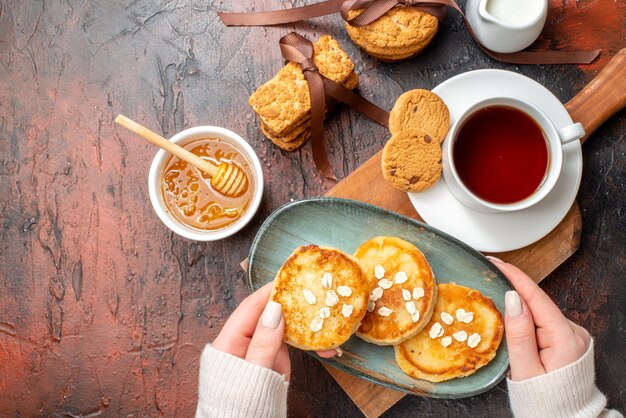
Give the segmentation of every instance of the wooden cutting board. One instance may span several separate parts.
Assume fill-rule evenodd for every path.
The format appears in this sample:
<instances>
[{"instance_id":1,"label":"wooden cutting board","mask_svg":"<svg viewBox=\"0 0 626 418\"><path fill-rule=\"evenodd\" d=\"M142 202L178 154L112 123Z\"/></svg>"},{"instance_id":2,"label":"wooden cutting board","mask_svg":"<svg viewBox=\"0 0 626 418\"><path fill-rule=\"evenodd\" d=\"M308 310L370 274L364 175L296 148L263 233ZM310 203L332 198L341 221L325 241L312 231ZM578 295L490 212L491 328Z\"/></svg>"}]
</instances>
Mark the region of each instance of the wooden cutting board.
<instances>
[{"instance_id":1,"label":"wooden cutting board","mask_svg":"<svg viewBox=\"0 0 626 418\"><path fill-rule=\"evenodd\" d=\"M624 107L626 103L626 49L622 49L592 81L577 95L565 105L574 122L582 122L587 134L581 141L582 143L608 118ZM561 223L545 237L537 242L521 249L504 253L498 253L497 257L518 266L529 274L535 281L540 282L575 252L580 242L582 227L581 213L576 201ZM411 204L406 193L398 191L387 184L383 178L380 167L381 152L378 153L331 189L326 195L363 201L421 221L422 220ZM387 389L338 370L324 363L324 366L360 409L366 417L379 417L406 394Z\"/></svg>"}]
</instances>

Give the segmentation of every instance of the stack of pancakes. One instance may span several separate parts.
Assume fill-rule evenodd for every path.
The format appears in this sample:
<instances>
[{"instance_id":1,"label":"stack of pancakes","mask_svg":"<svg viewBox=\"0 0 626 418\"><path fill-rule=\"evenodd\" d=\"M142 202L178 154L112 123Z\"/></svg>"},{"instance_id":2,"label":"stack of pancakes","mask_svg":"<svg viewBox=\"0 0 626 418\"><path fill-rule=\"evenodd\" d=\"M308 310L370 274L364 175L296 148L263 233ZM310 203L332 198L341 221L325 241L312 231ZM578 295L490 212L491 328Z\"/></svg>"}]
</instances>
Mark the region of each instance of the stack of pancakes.
<instances>
[{"instance_id":1,"label":"stack of pancakes","mask_svg":"<svg viewBox=\"0 0 626 418\"><path fill-rule=\"evenodd\" d=\"M308 84L299 64L289 62L277 73L275 77L259 87L249 98L249 103L259 118L261 132L277 146L286 151L294 151L301 147L310 137L310 116L311 104ZM313 59L321 74L351 90L355 89L359 83L358 75L354 71L354 64L347 54L332 37L325 35L313 44L314 50Z\"/></svg>"},{"instance_id":2,"label":"stack of pancakes","mask_svg":"<svg viewBox=\"0 0 626 418\"><path fill-rule=\"evenodd\" d=\"M417 247L396 237L376 237L365 242L351 256L333 248L310 245L297 248L280 269L275 279L271 299L282 304L285 321L285 341L292 346L307 350L324 350L337 347L347 341L353 333L364 340L379 345L394 346L396 360L400 368L410 376L434 382L470 375L493 359L503 336L503 319L492 301L475 290L449 283L437 285L432 271L425 257Z\"/></svg>"}]
</instances>

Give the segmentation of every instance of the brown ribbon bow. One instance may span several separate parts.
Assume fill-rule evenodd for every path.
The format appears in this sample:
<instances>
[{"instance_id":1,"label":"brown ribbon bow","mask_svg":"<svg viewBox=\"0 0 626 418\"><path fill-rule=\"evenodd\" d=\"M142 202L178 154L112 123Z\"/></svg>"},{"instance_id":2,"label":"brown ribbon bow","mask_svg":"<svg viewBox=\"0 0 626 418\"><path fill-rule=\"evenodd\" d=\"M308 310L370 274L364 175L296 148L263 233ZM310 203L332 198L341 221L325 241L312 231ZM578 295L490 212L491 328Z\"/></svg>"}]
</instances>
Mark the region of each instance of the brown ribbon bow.
<instances>
[{"instance_id":1,"label":"brown ribbon bow","mask_svg":"<svg viewBox=\"0 0 626 418\"><path fill-rule=\"evenodd\" d=\"M279 43L282 55L285 60L299 64L308 83L311 106L311 137L313 160L318 170L328 178L336 179L328 161L323 138L323 123L327 97L347 104L372 120L383 126L388 127L389 113L383 110L347 88L327 78L320 73L313 59L313 44L308 40L295 32L291 32L280 39Z\"/></svg>"},{"instance_id":2,"label":"brown ribbon bow","mask_svg":"<svg viewBox=\"0 0 626 418\"><path fill-rule=\"evenodd\" d=\"M416 0L344 0L340 8L340 12L343 19L352 26L359 27L367 25L373 22L395 7L405 7L409 6L414 7L429 13L437 17L441 23L445 15L445 4L436 2ZM351 19L349 17L349 10L364 9L363 12Z\"/></svg>"},{"instance_id":3,"label":"brown ribbon bow","mask_svg":"<svg viewBox=\"0 0 626 418\"><path fill-rule=\"evenodd\" d=\"M461 14L472 37L486 54L499 61L517 64L590 64L599 54L601 50L577 50L523 51L505 54L491 51L480 44L461 9L454 0L328 0L315 4L284 10L266 12L246 13L230 13L220 12L219 16L223 23L229 26L256 26L275 25L296 22L339 12L347 23L353 26L363 26L373 22L395 7L403 7L410 6L418 8L434 15L441 21L445 15L445 6L452 7ZM351 19L348 18L348 12L355 9L364 9L363 12Z\"/></svg>"}]
</instances>

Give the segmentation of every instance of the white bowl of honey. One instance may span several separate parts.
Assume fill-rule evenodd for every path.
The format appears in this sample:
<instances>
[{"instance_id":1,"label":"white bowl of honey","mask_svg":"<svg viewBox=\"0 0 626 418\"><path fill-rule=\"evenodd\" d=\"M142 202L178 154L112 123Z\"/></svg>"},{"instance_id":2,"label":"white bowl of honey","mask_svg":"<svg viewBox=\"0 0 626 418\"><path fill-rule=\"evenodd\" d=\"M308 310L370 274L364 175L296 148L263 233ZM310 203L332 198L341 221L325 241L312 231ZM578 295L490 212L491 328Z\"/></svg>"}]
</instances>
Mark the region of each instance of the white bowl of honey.
<instances>
[{"instance_id":1,"label":"white bowl of honey","mask_svg":"<svg viewBox=\"0 0 626 418\"><path fill-rule=\"evenodd\" d=\"M179 145L196 155L217 165L223 162L235 164L241 168L248 178L248 187L242 195L237 197L228 197L215 190L211 184L209 176L190 164L163 150L158 151L152 163L149 174L149 191L151 202L155 211L163 223L174 232L186 238L198 241L215 241L231 236L240 230L252 219L260 204L263 192L263 176L261 164L253 149L242 137L227 129L213 126L200 126L185 130L173 136L170 141Z\"/></svg>"}]
</instances>

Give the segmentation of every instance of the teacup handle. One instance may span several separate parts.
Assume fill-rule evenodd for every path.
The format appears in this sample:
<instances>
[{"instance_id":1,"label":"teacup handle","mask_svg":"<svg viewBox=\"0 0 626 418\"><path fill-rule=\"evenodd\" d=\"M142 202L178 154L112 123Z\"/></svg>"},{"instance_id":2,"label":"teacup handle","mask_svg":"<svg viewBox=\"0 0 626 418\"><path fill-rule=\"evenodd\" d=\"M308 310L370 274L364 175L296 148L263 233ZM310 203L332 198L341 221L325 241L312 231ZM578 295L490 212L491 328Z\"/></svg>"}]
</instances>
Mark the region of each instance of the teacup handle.
<instances>
[{"instance_id":1,"label":"teacup handle","mask_svg":"<svg viewBox=\"0 0 626 418\"><path fill-rule=\"evenodd\" d=\"M566 144L572 142L581 138L585 136L585 131L581 123L576 123L557 130L562 144Z\"/></svg>"}]
</instances>

